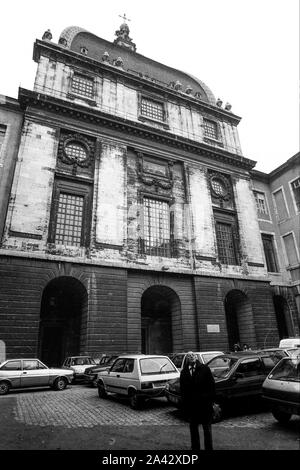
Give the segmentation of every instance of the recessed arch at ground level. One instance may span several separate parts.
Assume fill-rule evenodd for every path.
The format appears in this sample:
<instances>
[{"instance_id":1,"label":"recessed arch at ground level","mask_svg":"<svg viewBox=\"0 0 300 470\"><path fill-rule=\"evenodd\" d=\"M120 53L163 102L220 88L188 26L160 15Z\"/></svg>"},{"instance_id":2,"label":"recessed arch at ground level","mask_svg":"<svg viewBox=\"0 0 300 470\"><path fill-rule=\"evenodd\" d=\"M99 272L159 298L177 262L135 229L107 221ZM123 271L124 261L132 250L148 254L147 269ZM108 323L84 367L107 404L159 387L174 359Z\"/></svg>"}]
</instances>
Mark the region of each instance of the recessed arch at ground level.
<instances>
[{"instance_id":1,"label":"recessed arch at ground level","mask_svg":"<svg viewBox=\"0 0 300 470\"><path fill-rule=\"evenodd\" d=\"M83 284L75 278L70 276L61 276L51 280L44 289L42 295L40 317L38 345L39 357L49 366L61 366L65 357L71 355L79 355L83 348L87 328L88 300L87 292Z\"/></svg>"}]
</instances>

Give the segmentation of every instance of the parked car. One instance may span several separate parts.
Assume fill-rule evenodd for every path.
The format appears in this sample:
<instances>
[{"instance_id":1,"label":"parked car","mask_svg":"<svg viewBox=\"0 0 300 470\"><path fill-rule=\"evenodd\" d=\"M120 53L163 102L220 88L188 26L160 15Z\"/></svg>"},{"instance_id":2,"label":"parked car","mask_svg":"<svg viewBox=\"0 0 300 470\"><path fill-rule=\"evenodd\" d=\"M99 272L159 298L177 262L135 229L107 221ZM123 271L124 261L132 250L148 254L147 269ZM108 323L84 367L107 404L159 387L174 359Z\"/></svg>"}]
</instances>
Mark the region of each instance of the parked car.
<instances>
[{"instance_id":1,"label":"parked car","mask_svg":"<svg viewBox=\"0 0 300 470\"><path fill-rule=\"evenodd\" d=\"M96 365L95 361L92 357L88 356L69 356L71 357L67 357L63 363L62 368L65 369L72 370L74 374L74 377L73 382L79 381L83 381L84 379L84 375L86 368L92 365Z\"/></svg>"},{"instance_id":2,"label":"parked car","mask_svg":"<svg viewBox=\"0 0 300 470\"><path fill-rule=\"evenodd\" d=\"M0 365L0 396L8 393L10 389L30 387L40 387L49 386L56 390L64 390L68 384L72 382L73 376L73 371L55 368L49 368L37 358L29 358L27 359L12 359L4 361Z\"/></svg>"},{"instance_id":3,"label":"parked car","mask_svg":"<svg viewBox=\"0 0 300 470\"><path fill-rule=\"evenodd\" d=\"M277 363L278 362L284 357L297 357L300 353L300 348L294 347L296 348L292 348L286 347L288 348L270 348L262 349L261 351L271 355L274 355L274 358L277 359Z\"/></svg>"},{"instance_id":4,"label":"parked car","mask_svg":"<svg viewBox=\"0 0 300 470\"><path fill-rule=\"evenodd\" d=\"M97 365L92 366L85 369L84 378L84 382L88 385L96 387L97 385L97 377L99 372L110 369L110 368L119 355L106 355L102 357Z\"/></svg>"},{"instance_id":5,"label":"parked car","mask_svg":"<svg viewBox=\"0 0 300 470\"><path fill-rule=\"evenodd\" d=\"M291 337L289 338L281 339L279 345L280 348L290 348L296 347L300 348L300 337Z\"/></svg>"},{"instance_id":6,"label":"parked car","mask_svg":"<svg viewBox=\"0 0 300 470\"><path fill-rule=\"evenodd\" d=\"M193 353L196 354L200 362L205 364L210 361L213 357L224 354L222 351L205 351L201 352L197 352ZM180 372L184 366L186 359L186 357L187 353L175 353L171 359L172 361L175 365Z\"/></svg>"},{"instance_id":7,"label":"parked car","mask_svg":"<svg viewBox=\"0 0 300 470\"><path fill-rule=\"evenodd\" d=\"M99 373L97 382L99 398L106 398L108 393L111 392L129 397L131 408L136 409L140 407L146 399L163 396L165 392L166 384L171 380L179 377L179 372L169 357L157 355L123 355L118 357L110 368L110 369Z\"/></svg>"},{"instance_id":8,"label":"parked car","mask_svg":"<svg viewBox=\"0 0 300 470\"><path fill-rule=\"evenodd\" d=\"M263 397L271 406L271 410L273 415L280 423L284 423L288 422L293 414L300 415L300 356L296 357L288 357L284 358L274 367L265 380L262 387L263 393Z\"/></svg>"},{"instance_id":9,"label":"parked car","mask_svg":"<svg viewBox=\"0 0 300 470\"><path fill-rule=\"evenodd\" d=\"M227 406L233 399L258 397L262 395L262 384L268 374L276 363L270 355L261 352L243 351L244 352L228 353L217 356L210 360L207 364L210 368L214 377L216 386L216 403L220 406L222 416ZM166 394L168 401L178 407L181 407L180 384L179 378L167 384Z\"/></svg>"}]
</instances>

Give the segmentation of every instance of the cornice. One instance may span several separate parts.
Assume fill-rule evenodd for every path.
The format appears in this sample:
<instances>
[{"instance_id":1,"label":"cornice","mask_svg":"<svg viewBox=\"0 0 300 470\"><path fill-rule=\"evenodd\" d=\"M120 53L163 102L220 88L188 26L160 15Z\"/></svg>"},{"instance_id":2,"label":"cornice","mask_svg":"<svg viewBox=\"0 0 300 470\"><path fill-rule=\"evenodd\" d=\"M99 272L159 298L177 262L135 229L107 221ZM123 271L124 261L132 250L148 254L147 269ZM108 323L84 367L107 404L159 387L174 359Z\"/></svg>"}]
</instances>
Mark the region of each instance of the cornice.
<instances>
[{"instance_id":1,"label":"cornice","mask_svg":"<svg viewBox=\"0 0 300 470\"><path fill-rule=\"evenodd\" d=\"M164 130L150 127L140 122L137 123L120 117L105 113L99 110L92 109L67 101L37 92L19 88L19 100L23 110L30 106L45 110L73 118L79 119L85 122L89 122L122 131L133 136L137 136L191 152L209 157L219 162L222 162L248 170L248 171L255 166L256 162L236 154L231 153L223 149L215 149L204 143L199 143L180 136L171 134Z\"/></svg>"},{"instance_id":2,"label":"cornice","mask_svg":"<svg viewBox=\"0 0 300 470\"><path fill-rule=\"evenodd\" d=\"M132 83L135 88L158 92L162 96L169 97L173 100L182 102L186 105L208 112L216 117L216 118L226 120L236 125L240 122L241 118L233 113L217 107L188 95L174 90L168 87L139 76L131 72L123 70L122 68L109 64L104 63L78 53L59 45L39 40L34 43L33 60L38 63L42 50L44 55L55 61L63 62L67 65L77 65L94 73L104 73L108 75L114 75L120 79Z\"/></svg>"}]
</instances>

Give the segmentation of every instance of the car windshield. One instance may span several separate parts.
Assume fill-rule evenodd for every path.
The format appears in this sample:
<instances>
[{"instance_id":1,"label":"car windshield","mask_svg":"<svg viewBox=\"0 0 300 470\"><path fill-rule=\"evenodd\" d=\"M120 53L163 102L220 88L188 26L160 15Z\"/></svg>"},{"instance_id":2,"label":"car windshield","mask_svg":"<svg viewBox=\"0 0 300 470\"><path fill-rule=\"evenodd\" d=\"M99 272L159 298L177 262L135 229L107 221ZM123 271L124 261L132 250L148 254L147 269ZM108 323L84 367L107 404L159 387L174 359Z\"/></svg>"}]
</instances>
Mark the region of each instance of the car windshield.
<instances>
[{"instance_id":1,"label":"car windshield","mask_svg":"<svg viewBox=\"0 0 300 470\"><path fill-rule=\"evenodd\" d=\"M160 374L176 372L176 369L174 365L170 360L169 358L165 357L153 357L151 358L144 358L140 359L140 366L141 374L144 375Z\"/></svg>"},{"instance_id":2,"label":"car windshield","mask_svg":"<svg viewBox=\"0 0 300 470\"><path fill-rule=\"evenodd\" d=\"M287 352L289 356L294 357L300 357L300 348L294 348L292 349L287 349Z\"/></svg>"},{"instance_id":3,"label":"car windshield","mask_svg":"<svg viewBox=\"0 0 300 470\"><path fill-rule=\"evenodd\" d=\"M201 363L201 356L204 363L206 364L212 359L222 353L218 352L212 353L214 352L210 353L206 353L198 354L197 355Z\"/></svg>"},{"instance_id":4,"label":"car windshield","mask_svg":"<svg viewBox=\"0 0 300 470\"><path fill-rule=\"evenodd\" d=\"M234 357L222 356L218 356L210 361L208 364L214 377L219 378L226 378L233 367L236 363L238 359Z\"/></svg>"},{"instance_id":5,"label":"car windshield","mask_svg":"<svg viewBox=\"0 0 300 470\"><path fill-rule=\"evenodd\" d=\"M269 375L269 379L287 381L300 382L300 358L289 358L287 359L282 359L276 366Z\"/></svg>"},{"instance_id":6,"label":"car windshield","mask_svg":"<svg viewBox=\"0 0 300 470\"><path fill-rule=\"evenodd\" d=\"M92 358L86 357L79 357L77 358L73 358L71 362L71 366L84 365L96 364L94 360Z\"/></svg>"}]
</instances>

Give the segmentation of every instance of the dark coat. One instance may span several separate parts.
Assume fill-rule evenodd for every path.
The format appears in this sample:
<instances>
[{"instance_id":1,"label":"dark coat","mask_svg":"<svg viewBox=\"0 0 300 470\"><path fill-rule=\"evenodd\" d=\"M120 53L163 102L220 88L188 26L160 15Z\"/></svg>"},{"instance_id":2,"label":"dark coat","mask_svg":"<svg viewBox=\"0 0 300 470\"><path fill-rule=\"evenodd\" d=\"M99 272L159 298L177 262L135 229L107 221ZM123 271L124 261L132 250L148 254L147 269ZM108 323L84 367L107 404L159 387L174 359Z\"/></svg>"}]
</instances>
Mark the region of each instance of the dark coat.
<instances>
[{"instance_id":1,"label":"dark coat","mask_svg":"<svg viewBox=\"0 0 300 470\"><path fill-rule=\"evenodd\" d=\"M193 417L200 424L207 424L212 422L213 408L213 404L215 397L215 382L210 369L208 366L197 361L195 370L192 377L188 365L185 365L180 374L180 386L183 409L184 413L190 418Z\"/></svg>"}]
</instances>

